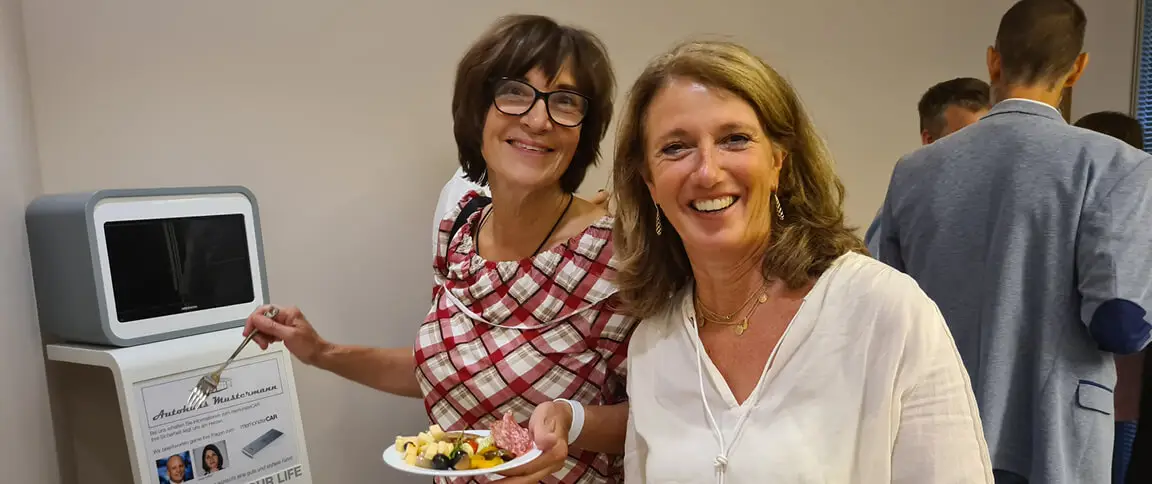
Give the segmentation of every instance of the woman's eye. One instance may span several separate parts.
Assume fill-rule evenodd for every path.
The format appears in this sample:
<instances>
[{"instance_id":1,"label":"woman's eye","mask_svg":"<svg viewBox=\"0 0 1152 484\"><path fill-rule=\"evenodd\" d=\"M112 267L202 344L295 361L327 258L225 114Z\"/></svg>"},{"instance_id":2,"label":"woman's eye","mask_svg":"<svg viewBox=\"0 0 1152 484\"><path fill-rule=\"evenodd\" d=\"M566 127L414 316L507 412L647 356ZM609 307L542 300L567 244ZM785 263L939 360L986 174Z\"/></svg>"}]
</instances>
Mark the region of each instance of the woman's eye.
<instances>
[{"instance_id":1,"label":"woman's eye","mask_svg":"<svg viewBox=\"0 0 1152 484\"><path fill-rule=\"evenodd\" d=\"M751 140L749 136L742 134L734 134L725 138L724 143L729 146L735 148L742 148L746 146Z\"/></svg>"},{"instance_id":2,"label":"woman's eye","mask_svg":"<svg viewBox=\"0 0 1152 484\"><path fill-rule=\"evenodd\" d=\"M685 145L678 143L673 143L668 145L661 149L661 153L666 156L675 156L680 153L685 149Z\"/></svg>"}]
</instances>

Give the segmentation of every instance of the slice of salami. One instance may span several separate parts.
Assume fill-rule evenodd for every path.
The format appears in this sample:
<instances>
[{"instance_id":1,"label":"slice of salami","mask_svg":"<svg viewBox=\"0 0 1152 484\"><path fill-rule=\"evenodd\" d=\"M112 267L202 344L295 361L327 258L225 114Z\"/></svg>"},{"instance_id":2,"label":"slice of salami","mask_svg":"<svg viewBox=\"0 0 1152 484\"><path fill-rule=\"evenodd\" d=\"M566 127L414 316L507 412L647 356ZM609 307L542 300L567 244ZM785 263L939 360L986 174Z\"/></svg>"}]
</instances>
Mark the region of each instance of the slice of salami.
<instances>
[{"instance_id":1,"label":"slice of salami","mask_svg":"<svg viewBox=\"0 0 1152 484\"><path fill-rule=\"evenodd\" d=\"M531 451L533 444L528 430L520 426L512 417L510 413L506 413L500 421L493 422L490 427L491 435L497 446L518 456Z\"/></svg>"}]
</instances>

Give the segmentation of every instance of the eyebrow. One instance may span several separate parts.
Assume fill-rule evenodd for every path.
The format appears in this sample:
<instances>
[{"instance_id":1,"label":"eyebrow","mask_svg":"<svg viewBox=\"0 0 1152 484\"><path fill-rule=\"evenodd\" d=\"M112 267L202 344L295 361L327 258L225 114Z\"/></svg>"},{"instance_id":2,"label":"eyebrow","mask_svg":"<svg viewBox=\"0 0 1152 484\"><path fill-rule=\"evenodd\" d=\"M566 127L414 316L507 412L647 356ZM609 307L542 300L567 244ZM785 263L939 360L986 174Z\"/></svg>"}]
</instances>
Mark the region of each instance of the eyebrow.
<instances>
[{"instance_id":1,"label":"eyebrow","mask_svg":"<svg viewBox=\"0 0 1152 484\"><path fill-rule=\"evenodd\" d=\"M554 92L557 91L566 91L573 92L579 94L583 96L586 95L579 89L575 85L564 83L562 83L555 86Z\"/></svg>"},{"instance_id":2,"label":"eyebrow","mask_svg":"<svg viewBox=\"0 0 1152 484\"><path fill-rule=\"evenodd\" d=\"M689 133L685 129L681 128L676 128L672 130L664 133L657 137L659 139L678 137L684 137Z\"/></svg>"},{"instance_id":3,"label":"eyebrow","mask_svg":"<svg viewBox=\"0 0 1152 484\"><path fill-rule=\"evenodd\" d=\"M730 122L722 125L717 129L722 132L737 131L760 131L758 127L756 126L741 122ZM661 141L671 138L678 138L688 136L688 131L682 128L676 128L655 137L656 140Z\"/></svg>"},{"instance_id":4,"label":"eyebrow","mask_svg":"<svg viewBox=\"0 0 1152 484\"><path fill-rule=\"evenodd\" d=\"M571 91L579 93L581 92L575 85L568 83L557 83L552 90L562 90ZM539 90L544 91L544 90L537 87L525 76L521 76L519 77L510 77L508 78L522 82Z\"/></svg>"},{"instance_id":5,"label":"eyebrow","mask_svg":"<svg viewBox=\"0 0 1152 484\"><path fill-rule=\"evenodd\" d=\"M720 128L723 131L736 131L740 130L747 131L755 131L759 129L757 125L751 125L741 122L730 122L722 125Z\"/></svg>"}]
</instances>

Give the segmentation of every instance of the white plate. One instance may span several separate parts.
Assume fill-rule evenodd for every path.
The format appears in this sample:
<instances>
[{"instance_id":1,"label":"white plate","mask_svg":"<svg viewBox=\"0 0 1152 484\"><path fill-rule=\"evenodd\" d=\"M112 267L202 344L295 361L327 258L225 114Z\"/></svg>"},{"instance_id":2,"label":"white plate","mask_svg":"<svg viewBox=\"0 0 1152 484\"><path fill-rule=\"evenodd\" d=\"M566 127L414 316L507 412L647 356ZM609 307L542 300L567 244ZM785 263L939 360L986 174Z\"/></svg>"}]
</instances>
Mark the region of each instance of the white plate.
<instances>
[{"instance_id":1,"label":"white plate","mask_svg":"<svg viewBox=\"0 0 1152 484\"><path fill-rule=\"evenodd\" d=\"M442 470L428 469L410 465L405 462L403 454L397 451L393 442L383 453L383 461L392 467L405 472L421 475L441 477L464 477L494 474L521 466L540 456L542 452L533 444L532 450L512 460L490 468L462 470ZM468 430L467 433L484 437L490 434L490 430Z\"/></svg>"}]
</instances>

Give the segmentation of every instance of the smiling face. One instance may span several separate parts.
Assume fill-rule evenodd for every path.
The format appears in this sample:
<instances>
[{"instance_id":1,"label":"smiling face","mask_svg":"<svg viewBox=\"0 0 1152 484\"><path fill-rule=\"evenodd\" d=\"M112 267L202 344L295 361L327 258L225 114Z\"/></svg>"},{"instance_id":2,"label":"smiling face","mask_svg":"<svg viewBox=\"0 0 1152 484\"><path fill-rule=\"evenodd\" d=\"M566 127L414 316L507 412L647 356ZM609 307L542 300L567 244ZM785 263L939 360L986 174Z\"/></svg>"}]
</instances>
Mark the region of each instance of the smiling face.
<instances>
[{"instance_id":1,"label":"smiling face","mask_svg":"<svg viewBox=\"0 0 1152 484\"><path fill-rule=\"evenodd\" d=\"M759 120L751 105L732 93L686 79L674 78L655 95L645 115L645 155L649 175L646 181L650 194L680 236L690 257L696 254L721 255L727 253L737 256L763 244L768 239L772 221L771 195L778 186L784 155L764 133Z\"/></svg>"},{"instance_id":2,"label":"smiling face","mask_svg":"<svg viewBox=\"0 0 1152 484\"><path fill-rule=\"evenodd\" d=\"M167 462L167 471L171 482L175 483L182 482L185 474L185 464L183 459L178 456L171 456Z\"/></svg>"},{"instance_id":3,"label":"smiling face","mask_svg":"<svg viewBox=\"0 0 1152 484\"><path fill-rule=\"evenodd\" d=\"M216 452L210 449L204 450L204 457L205 463L212 472L219 471L219 457Z\"/></svg>"},{"instance_id":4,"label":"smiling face","mask_svg":"<svg viewBox=\"0 0 1152 484\"><path fill-rule=\"evenodd\" d=\"M566 127L556 123L549 115L548 108L543 99L538 99L528 112L518 116L502 113L494 102L490 107L484 124L481 149L488 171L490 184L501 186L515 186L522 189L533 190L558 185L560 178L568 168L579 143L581 127ZM532 96L528 85L544 93L557 90L575 91L575 82L568 69L563 69L551 83L539 68L534 68L524 78L526 85L507 85L497 88L495 96L515 97ZM563 121L564 114L558 110L566 107L561 96L552 99L554 116Z\"/></svg>"}]
</instances>

